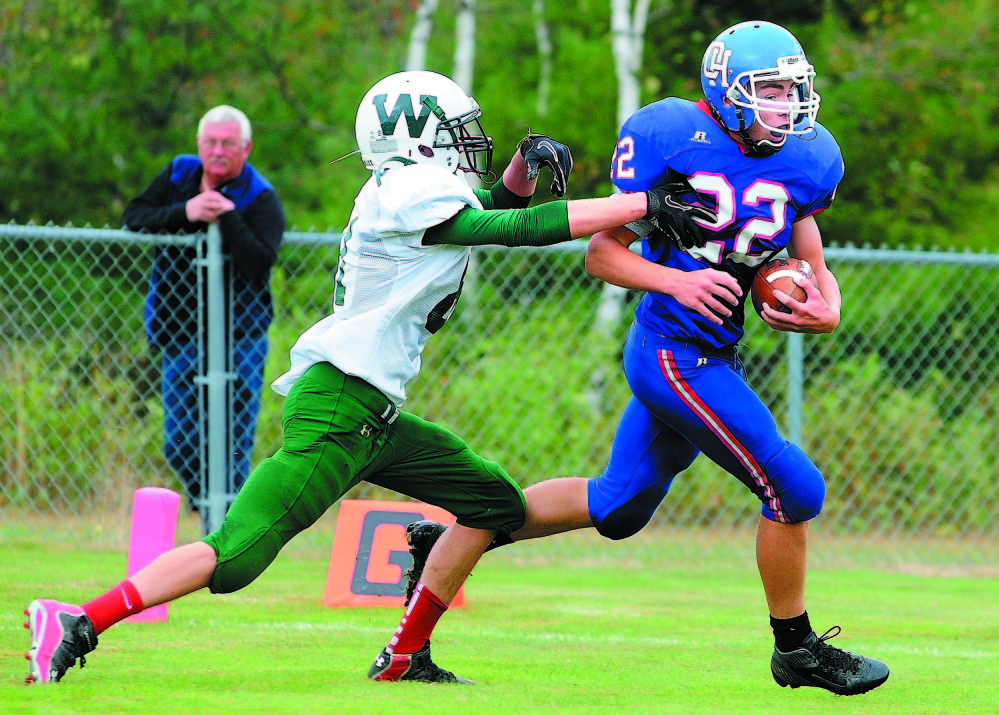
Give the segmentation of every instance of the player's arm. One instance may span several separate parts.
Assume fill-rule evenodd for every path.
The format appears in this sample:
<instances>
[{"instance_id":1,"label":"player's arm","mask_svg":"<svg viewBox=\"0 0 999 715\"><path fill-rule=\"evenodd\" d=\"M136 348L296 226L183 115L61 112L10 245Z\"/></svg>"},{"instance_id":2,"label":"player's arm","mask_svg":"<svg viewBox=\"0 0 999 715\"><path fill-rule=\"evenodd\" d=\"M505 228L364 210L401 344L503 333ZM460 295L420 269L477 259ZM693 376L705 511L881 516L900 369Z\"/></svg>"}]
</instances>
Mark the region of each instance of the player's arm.
<instances>
[{"instance_id":1,"label":"player's arm","mask_svg":"<svg viewBox=\"0 0 999 715\"><path fill-rule=\"evenodd\" d=\"M781 291L774 291L775 298L793 311L789 314L772 310L768 305L763 307L763 318L771 327L780 330L812 334L832 333L840 323L841 295L837 280L825 264L820 231L813 216L808 216L793 224L791 237L788 246L788 254L792 257L806 260L811 265L818 284L818 289L809 281L803 278L795 281L806 291L806 301L797 301Z\"/></svg>"},{"instance_id":2,"label":"player's arm","mask_svg":"<svg viewBox=\"0 0 999 715\"><path fill-rule=\"evenodd\" d=\"M721 316L729 317L743 292L736 279L727 273L709 268L687 272L654 263L632 252L629 247L639 237L624 225L595 233L589 244L585 262L587 271L592 275L614 285L641 291L671 295L684 305L696 311L712 322L719 325L723 323Z\"/></svg>"},{"instance_id":3,"label":"player's arm","mask_svg":"<svg viewBox=\"0 0 999 715\"><path fill-rule=\"evenodd\" d=\"M499 210L527 208L531 203L532 194L522 195L517 193L508 186L506 180L507 175L510 171L509 166L502 180L498 181L488 190L474 189L475 194L485 210Z\"/></svg>"},{"instance_id":4,"label":"player's arm","mask_svg":"<svg viewBox=\"0 0 999 715\"><path fill-rule=\"evenodd\" d=\"M427 229L423 241L426 245L445 244L469 246L496 245L515 247L551 245L590 235L596 232L642 219L650 211L646 192L600 198L552 202L531 208L502 211L488 211L466 208L442 223Z\"/></svg>"}]
</instances>

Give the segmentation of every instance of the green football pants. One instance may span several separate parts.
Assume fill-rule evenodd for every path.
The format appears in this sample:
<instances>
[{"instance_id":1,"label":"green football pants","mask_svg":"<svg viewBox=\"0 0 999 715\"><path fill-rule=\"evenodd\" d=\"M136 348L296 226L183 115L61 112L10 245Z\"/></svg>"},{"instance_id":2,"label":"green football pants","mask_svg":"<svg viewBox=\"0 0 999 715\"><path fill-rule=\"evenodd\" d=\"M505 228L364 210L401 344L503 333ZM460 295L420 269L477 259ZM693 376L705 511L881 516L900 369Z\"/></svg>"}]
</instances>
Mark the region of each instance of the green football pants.
<instances>
[{"instance_id":1,"label":"green football pants","mask_svg":"<svg viewBox=\"0 0 999 715\"><path fill-rule=\"evenodd\" d=\"M521 527L526 519L526 503L520 487L500 466L476 456L459 437L444 428L397 409L381 392L357 377L346 375L329 363L318 363L296 382L284 403L284 446L254 470L232 504L221 527L204 539L218 554L218 564L210 584L212 593L229 593L245 587L265 570L289 540L311 525L351 488L362 480L449 510L462 526L509 533Z\"/></svg>"}]
</instances>

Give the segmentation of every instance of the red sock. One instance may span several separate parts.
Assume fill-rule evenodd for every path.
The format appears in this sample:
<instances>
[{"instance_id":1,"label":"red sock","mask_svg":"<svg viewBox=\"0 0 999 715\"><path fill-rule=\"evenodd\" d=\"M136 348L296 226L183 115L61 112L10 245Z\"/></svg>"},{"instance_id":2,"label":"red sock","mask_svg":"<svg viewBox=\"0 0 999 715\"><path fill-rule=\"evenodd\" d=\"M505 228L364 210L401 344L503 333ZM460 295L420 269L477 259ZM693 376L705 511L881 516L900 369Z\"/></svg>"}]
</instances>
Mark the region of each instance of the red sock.
<instances>
[{"instance_id":1,"label":"red sock","mask_svg":"<svg viewBox=\"0 0 999 715\"><path fill-rule=\"evenodd\" d=\"M395 634L389 643L389 647L397 654L411 654L417 652L425 645L438 621L448 607L430 590L421 581L417 586L408 608Z\"/></svg>"},{"instance_id":2,"label":"red sock","mask_svg":"<svg viewBox=\"0 0 999 715\"><path fill-rule=\"evenodd\" d=\"M101 633L111 626L127 617L143 610L144 606L137 590L129 580L125 580L113 589L89 602L81 606L83 610L92 622L97 633Z\"/></svg>"}]
</instances>

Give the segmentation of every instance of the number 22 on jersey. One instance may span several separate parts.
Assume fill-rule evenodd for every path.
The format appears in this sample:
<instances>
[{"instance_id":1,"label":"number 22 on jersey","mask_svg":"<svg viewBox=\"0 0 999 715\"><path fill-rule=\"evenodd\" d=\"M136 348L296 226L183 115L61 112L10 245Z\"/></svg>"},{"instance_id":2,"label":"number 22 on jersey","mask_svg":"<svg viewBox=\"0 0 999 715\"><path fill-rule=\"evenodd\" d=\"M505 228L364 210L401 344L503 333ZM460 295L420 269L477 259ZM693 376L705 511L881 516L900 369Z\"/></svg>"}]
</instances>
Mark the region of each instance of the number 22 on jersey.
<instances>
[{"instance_id":1,"label":"number 22 on jersey","mask_svg":"<svg viewBox=\"0 0 999 715\"><path fill-rule=\"evenodd\" d=\"M783 232L787 224L786 208L790 198L786 188L783 184L758 178L746 188L738 198L741 205L747 207L758 207L763 203L769 203L770 216L756 216L745 222L737 234L731 248L726 249L727 240L708 240L705 247L686 249L689 254L714 264L719 264L724 260L728 259L751 266L757 265L771 256L772 250L763 250L761 255L751 255L754 240L765 241L773 239ZM722 173L696 172L688 178L689 183L698 193L709 194L715 198L717 217L714 222L695 220L698 225L717 233L734 223L738 215L736 189ZM633 138L624 136L619 142L613 165L615 178L626 179L635 179L635 170L632 161L635 155Z\"/></svg>"},{"instance_id":2,"label":"number 22 on jersey","mask_svg":"<svg viewBox=\"0 0 999 715\"><path fill-rule=\"evenodd\" d=\"M746 207L758 207L765 203L769 204L770 216L756 216L745 222L736 235L732 248L726 249L727 240L708 240L703 248L691 248L688 253L718 265L726 259L752 266L762 263L772 255L773 249L761 247L762 254L754 255L750 253L754 242L771 241L785 230L787 223L786 208L790 199L786 187L782 184L757 178L742 193L740 204ZM713 222L706 222L695 219L698 224L713 231L720 231L735 222L737 217L736 190L724 175L698 172L689 178L690 185L698 192L713 195L716 201L717 219Z\"/></svg>"}]
</instances>

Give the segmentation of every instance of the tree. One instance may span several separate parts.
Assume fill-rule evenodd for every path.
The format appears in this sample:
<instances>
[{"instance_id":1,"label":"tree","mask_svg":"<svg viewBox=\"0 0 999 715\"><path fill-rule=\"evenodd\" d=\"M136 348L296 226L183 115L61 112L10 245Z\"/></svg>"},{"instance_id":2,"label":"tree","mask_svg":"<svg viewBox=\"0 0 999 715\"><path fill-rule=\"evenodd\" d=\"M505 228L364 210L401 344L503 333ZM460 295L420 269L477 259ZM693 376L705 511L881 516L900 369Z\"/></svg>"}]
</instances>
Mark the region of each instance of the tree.
<instances>
[{"instance_id":1,"label":"tree","mask_svg":"<svg viewBox=\"0 0 999 715\"><path fill-rule=\"evenodd\" d=\"M550 83L552 64L552 47L549 30L544 15L544 0L533 0L532 11L535 23L535 34L538 46L539 64L539 76L537 88L537 100L536 105L538 115L544 116L548 115Z\"/></svg>"},{"instance_id":2,"label":"tree","mask_svg":"<svg viewBox=\"0 0 999 715\"><path fill-rule=\"evenodd\" d=\"M417 9L412 31L410 37L410 41L405 70L412 71L425 69L425 62L427 46L433 29L433 15L437 6L437 0L421 0Z\"/></svg>"},{"instance_id":3,"label":"tree","mask_svg":"<svg viewBox=\"0 0 999 715\"><path fill-rule=\"evenodd\" d=\"M475 0L456 0L457 5L456 20L454 66L452 78L468 95L472 93L474 73L475 39Z\"/></svg>"},{"instance_id":4,"label":"tree","mask_svg":"<svg viewBox=\"0 0 999 715\"><path fill-rule=\"evenodd\" d=\"M628 117L640 108L640 92L637 73L640 68L646 23L648 18L649 0L636 0L633 11L631 9L631 0L611 0L611 17L615 65L618 84L617 127L621 128ZM601 292L593 329L608 341L613 330L620 322L625 298L627 294L627 289L606 282ZM605 362L599 361L591 377L590 403L598 410L602 408L602 386L605 381Z\"/></svg>"}]
</instances>

